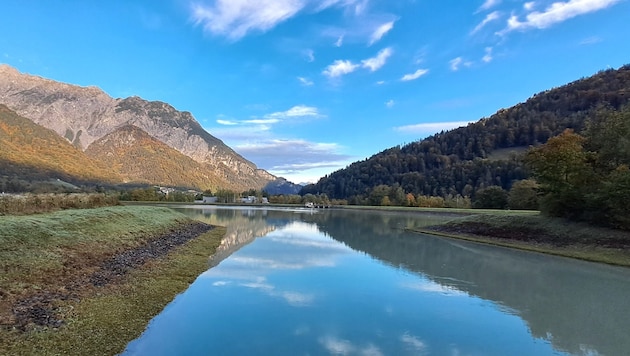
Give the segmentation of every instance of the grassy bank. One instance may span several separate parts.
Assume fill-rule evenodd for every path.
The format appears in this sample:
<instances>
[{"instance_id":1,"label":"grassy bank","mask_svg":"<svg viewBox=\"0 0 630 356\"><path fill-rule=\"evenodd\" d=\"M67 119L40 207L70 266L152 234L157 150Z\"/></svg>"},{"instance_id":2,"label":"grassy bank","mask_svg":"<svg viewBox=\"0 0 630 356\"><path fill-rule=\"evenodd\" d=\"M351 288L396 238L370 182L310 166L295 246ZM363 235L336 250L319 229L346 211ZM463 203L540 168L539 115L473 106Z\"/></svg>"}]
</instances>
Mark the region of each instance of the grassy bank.
<instances>
[{"instance_id":1,"label":"grassy bank","mask_svg":"<svg viewBox=\"0 0 630 356\"><path fill-rule=\"evenodd\" d=\"M60 211L55 213L27 216L0 216L0 304L0 354L23 355L71 354L76 355L94 354L105 355L120 353L129 341L140 335L149 320L208 267L208 258L220 243L225 232L225 228L215 228L169 251L167 255L149 260L107 283L90 283L104 263L123 253L155 241L156 237L169 232L173 235L194 223L186 217L169 209L153 207L110 207L97 209ZM50 299L55 317L63 322L58 325L38 324L18 325L15 313L23 303Z\"/></svg>"},{"instance_id":2,"label":"grassy bank","mask_svg":"<svg viewBox=\"0 0 630 356\"><path fill-rule=\"evenodd\" d=\"M538 214L527 213L523 214L515 213L507 214L502 211L471 215L453 219L443 224L423 229L414 229L413 231L520 249L610 264L630 267L630 232L597 227L588 224L571 222L563 219L545 217Z\"/></svg>"}]
</instances>

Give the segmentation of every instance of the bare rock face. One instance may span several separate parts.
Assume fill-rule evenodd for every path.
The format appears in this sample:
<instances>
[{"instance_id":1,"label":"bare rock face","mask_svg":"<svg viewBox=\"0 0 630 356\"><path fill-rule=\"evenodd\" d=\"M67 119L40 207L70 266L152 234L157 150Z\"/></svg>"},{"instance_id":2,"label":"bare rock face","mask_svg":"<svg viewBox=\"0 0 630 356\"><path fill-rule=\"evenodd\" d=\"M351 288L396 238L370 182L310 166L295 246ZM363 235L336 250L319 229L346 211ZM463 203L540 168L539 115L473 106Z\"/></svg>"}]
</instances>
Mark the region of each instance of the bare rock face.
<instances>
[{"instance_id":1,"label":"bare rock face","mask_svg":"<svg viewBox=\"0 0 630 356\"><path fill-rule=\"evenodd\" d=\"M221 141L204 130L189 112L178 111L167 103L156 101L147 101L137 97L114 99L96 87L80 87L22 73L7 65L0 65L0 102L21 115L32 120L36 123L53 130L79 148L84 150L95 141L122 126L133 125L143 130L153 137L200 163L209 166L219 177L245 189L252 188L260 189L276 177L261 169L235 152Z\"/></svg>"}]
</instances>

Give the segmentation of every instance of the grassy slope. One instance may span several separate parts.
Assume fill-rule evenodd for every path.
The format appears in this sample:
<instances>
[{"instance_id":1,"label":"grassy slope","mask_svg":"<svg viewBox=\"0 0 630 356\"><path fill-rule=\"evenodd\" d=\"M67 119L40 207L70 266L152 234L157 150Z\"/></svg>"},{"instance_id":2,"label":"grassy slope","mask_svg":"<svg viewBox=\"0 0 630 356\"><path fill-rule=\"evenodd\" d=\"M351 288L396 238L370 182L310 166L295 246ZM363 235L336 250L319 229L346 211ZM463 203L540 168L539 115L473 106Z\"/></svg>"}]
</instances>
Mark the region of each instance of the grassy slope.
<instances>
[{"instance_id":1,"label":"grassy slope","mask_svg":"<svg viewBox=\"0 0 630 356\"><path fill-rule=\"evenodd\" d=\"M225 231L222 227L211 231L177 248L167 256L150 262L128 274L122 282L82 295L81 302L71 301L60 302L58 309L66 318L66 325L56 330L43 328L24 333L0 328L0 354L115 354L121 352L129 341L141 334L150 319L208 267L208 258L219 244ZM0 275L1 307L5 309L11 305L6 301L14 301L42 288L54 288L57 280L61 280L75 262L91 259L101 260L115 252L138 246L152 236L178 224L189 221L184 215L165 208L145 207L115 207L98 209L63 211L49 214L18 217L0 217L0 269L7 272Z\"/></svg>"},{"instance_id":2,"label":"grassy slope","mask_svg":"<svg viewBox=\"0 0 630 356\"><path fill-rule=\"evenodd\" d=\"M539 214L513 212L507 215L504 211L486 211L481 214L476 214L454 219L444 224L414 231L449 237L545 253L603 263L625 266L630 266L630 232L597 227L587 224L571 222L563 219L544 217Z\"/></svg>"}]
</instances>

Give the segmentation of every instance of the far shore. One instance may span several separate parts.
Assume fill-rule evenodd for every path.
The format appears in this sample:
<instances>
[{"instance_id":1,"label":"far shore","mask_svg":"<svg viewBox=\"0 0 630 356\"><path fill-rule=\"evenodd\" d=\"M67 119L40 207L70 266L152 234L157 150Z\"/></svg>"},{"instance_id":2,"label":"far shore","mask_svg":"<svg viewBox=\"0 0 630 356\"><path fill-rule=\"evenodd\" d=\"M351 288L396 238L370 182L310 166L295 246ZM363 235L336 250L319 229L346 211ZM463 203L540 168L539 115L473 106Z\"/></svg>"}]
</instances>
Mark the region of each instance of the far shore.
<instances>
[{"instance_id":1,"label":"far shore","mask_svg":"<svg viewBox=\"0 0 630 356\"><path fill-rule=\"evenodd\" d=\"M394 212L437 215L447 218L444 224L414 229L410 231L448 238L452 238L566 257L607 264L630 267L630 231L619 230L594 226L588 224L574 222L559 218L551 218L542 216L539 211L525 210L510 210L438 208L388 206L369 206L337 205L330 208L344 210ZM303 205L271 204L195 204L200 205L229 207L274 208L282 207L295 208L305 207Z\"/></svg>"}]
</instances>

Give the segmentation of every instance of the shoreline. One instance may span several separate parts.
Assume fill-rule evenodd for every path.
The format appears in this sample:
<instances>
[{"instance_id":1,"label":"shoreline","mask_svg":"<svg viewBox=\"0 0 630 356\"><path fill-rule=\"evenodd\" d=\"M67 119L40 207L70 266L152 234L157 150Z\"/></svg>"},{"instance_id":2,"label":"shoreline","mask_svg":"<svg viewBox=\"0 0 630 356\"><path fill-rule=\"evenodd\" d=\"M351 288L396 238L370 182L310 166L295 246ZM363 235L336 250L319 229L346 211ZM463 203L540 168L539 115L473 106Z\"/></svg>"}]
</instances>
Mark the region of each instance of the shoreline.
<instances>
[{"instance_id":1,"label":"shoreline","mask_svg":"<svg viewBox=\"0 0 630 356\"><path fill-rule=\"evenodd\" d=\"M0 219L0 226L12 226L16 229L40 229L27 225L39 220L45 225L55 220L62 220L63 229L53 226L64 239L60 242L49 236L50 242L23 241L12 238L11 231L0 233L0 240L7 249L21 249L23 245L34 244L44 256L56 249L57 254L48 265L41 266L41 272L50 274L48 280L30 277L29 255L22 261L0 261L5 271L11 271L15 281L0 279L3 292L0 297L0 351L9 354L118 354L124 351L127 344L142 333L151 319L209 267L209 258L215 251L225 234L225 228L208 225L188 218L170 209L151 207L113 207L73 212L84 223L95 223L104 218L115 220L109 225L102 224L92 231L92 226L76 226L63 218L72 211L50 213L31 217L19 217ZM68 237L82 233L86 236L73 238ZM33 263L42 261L32 257ZM19 272L20 263L24 270Z\"/></svg>"},{"instance_id":2,"label":"shoreline","mask_svg":"<svg viewBox=\"0 0 630 356\"><path fill-rule=\"evenodd\" d=\"M456 239L532 252L540 253L623 267L630 267L630 232L591 226L584 224L569 222L562 219L550 218L534 215L529 216L481 214L451 220L442 224L421 228L410 228L409 232L427 234L447 238Z\"/></svg>"}]
</instances>

